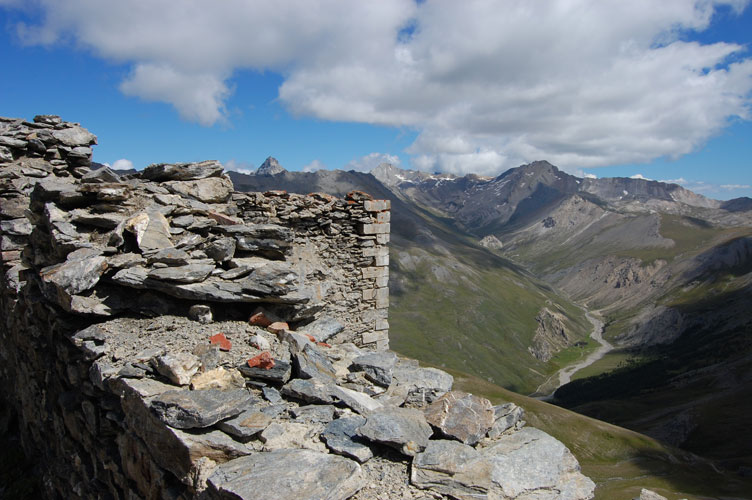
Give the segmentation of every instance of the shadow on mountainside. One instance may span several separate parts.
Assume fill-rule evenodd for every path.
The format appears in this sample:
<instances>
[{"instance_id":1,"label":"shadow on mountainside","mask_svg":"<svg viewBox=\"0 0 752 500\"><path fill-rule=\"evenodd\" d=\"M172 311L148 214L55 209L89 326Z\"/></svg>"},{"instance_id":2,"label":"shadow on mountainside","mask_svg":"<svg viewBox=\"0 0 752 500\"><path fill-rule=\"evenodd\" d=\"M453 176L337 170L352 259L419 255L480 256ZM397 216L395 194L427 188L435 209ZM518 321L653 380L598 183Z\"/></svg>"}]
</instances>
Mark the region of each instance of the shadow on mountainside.
<instances>
[{"instance_id":1,"label":"shadow on mountainside","mask_svg":"<svg viewBox=\"0 0 752 500\"><path fill-rule=\"evenodd\" d=\"M727 470L745 474L752 474L752 430L749 425L749 416L752 411L752 317L748 314L752 288L748 286L739 290L701 298L693 302L673 305L685 319L686 329L672 344L652 346L642 351L640 360L606 374L574 381L560 388L555 395L557 404L581 413L647 434L665 443L717 461Z\"/></svg>"}]
</instances>

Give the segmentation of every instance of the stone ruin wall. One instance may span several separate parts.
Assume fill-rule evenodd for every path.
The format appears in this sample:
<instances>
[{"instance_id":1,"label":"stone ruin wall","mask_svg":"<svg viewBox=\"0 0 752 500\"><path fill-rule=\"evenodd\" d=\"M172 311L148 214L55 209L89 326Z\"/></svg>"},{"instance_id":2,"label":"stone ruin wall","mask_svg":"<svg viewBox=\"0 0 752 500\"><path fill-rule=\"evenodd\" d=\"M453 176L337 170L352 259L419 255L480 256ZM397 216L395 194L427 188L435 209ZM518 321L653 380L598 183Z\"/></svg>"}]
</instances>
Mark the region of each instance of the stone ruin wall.
<instances>
[{"instance_id":1,"label":"stone ruin wall","mask_svg":"<svg viewBox=\"0 0 752 500\"><path fill-rule=\"evenodd\" d=\"M0 372L5 390L4 401L15 411L26 451L43 463L45 488L51 497L71 495L114 497L175 497L192 490L202 480L196 460L201 456L220 461L245 454L231 440L211 435L204 440L176 434L151 421L142 399L150 394L148 384L137 387L138 378L115 379L124 348L90 325L109 325L115 317L186 317L193 305L210 306L215 322L244 320L261 308L267 317L282 320L302 331L318 320L324 331L307 330L331 344L350 342L369 350L387 350L389 203L356 191L343 200L325 194L297 195L283 192L237 193L217 162L150 168L151 175L120 178L108 169L91 170L91 153L97 138L77 124L64 122L54 116L39 116L32 122L0 117L0 235L2 275ZM165 350L147 342L138 347L157 352ZM255 281L256 267L271 269ZM235 343L244 341L241 335L226 334ZM146 435L128 427L150 428ZM175 271L176 276L154 274Z\"/></svg>"},{"instance_id":2,"label":"stone ruin wall","mask_svg":"<svg viewBox=\"0 0 752 500\"><path fill-rule=\"evenodd\" d=\"M218 162L155 165L123 178L107 168L91 169L91 148L97 138L81 127L54 116L38 116L32 122L0 118L0 381L0 427L12 417L23 448L37 465L45 498L152 499L253 499L261 496L366 500L389 498L522 498L587 500L593 497L594 483L580 473L577 461L564 445L541 431L524 426L524 410L510 402L493 406L488 399L452 390L453 376L388 351L388 273L389 203L355 191L342 200L323 194L237 193Z\"/></svg>"}]
</instances>

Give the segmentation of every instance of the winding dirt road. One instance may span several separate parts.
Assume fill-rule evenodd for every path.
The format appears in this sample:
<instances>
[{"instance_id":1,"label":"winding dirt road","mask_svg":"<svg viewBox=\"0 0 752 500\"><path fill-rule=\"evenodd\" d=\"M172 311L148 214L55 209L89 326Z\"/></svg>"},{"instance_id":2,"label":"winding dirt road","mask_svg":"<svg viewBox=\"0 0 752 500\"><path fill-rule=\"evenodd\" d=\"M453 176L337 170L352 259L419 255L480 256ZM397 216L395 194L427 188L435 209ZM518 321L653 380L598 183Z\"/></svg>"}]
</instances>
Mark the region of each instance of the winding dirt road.
<instances>
[{"instance_id":1,"label":"winding dirt road","mask_svg":"<svg viewBox=\"0 0 752 500\"><path fill-rule=\"evenodd\" d=\"M571 377L578 371L586 367L591 365L602 358L607 353L613 349L613 345L606 341L602 336L604 323L587 311L586 316L593 326L593 330L590 337L599 343L600 347L590 354L583 360L561 369L540 386L538 388L535 394L535 398L545 401L550 400L557 389L571 381ZM550 383L558 378L552 389Z\"/></svg>"}]
</instances>

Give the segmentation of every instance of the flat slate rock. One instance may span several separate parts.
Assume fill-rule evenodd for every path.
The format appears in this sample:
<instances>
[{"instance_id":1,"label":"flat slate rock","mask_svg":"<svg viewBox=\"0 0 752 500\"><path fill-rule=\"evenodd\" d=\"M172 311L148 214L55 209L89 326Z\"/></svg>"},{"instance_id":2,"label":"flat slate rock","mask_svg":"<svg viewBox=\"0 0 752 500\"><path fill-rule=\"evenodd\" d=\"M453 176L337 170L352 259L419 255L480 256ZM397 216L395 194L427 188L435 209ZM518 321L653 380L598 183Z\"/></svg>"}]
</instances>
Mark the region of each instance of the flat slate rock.
<instances>
[{"instance_id":1,"label":"flat slate rock","mask_svg":"<svg viewBox=\"0 0 752 500\"><path fill-rule=\"evenodd\" d=\"M314 337L317 342L325 342L335 335L343 331L345 327L342 323L335 319L328 316L323 316L297 330L300 333L308 334Z\"/></svg>"},{"instance_id":2,"label":"flat slate rock","mask_svg":"<svg viewBox=\"0 0 752 500\"><path fill-rule=\"evenodd\" d=\"M336 386L334 394L342 403L360 414L365 416L383 407L382 403L372 398L367 394L344 387Z\"/></svg>"},{"instance_id":3,"label":"flat slate rock","mask_svg":"<svg viewBox=\"0 0 752 500\"><path fill-rule=\"evenodd\" d=\"M219 421L239 414L253 402L252 396L244 389L224 391L211 389L194 391L182 390L168 391L157 396L151 401L150 405L160 419L172 427L180 429L203 428L213 425Z\"/></svg>"},{"instance_id":4,"label":"flat slate rock","mask_svg":"<svg viewBox=\"0 0 752 500\"><path fill-rule=\"evenodd\" d=\"M222 203L228 200L233 191L233 186L232 181L224 177L208 177L202 179L179 181L168 181L163 184L173 193L181 195L205 203Z\"/></svg>"},{"instance_id":5,"label":"flat slate rock","mask_svg":"<svg viewBox=\"0 0 752 500\"><path fill-rule=\"evenodd\" d=\"M387 407L370 413L367 417L366 423L358 429L358 434L368 440L388 445L398 450L405 455L414 456L425 449L433 432L421 411L414 409L395 407Z\"/></svg>"},{"instance_id":6,"label":"flat slate rock","mask_svg":"<svg viewBox=\"0 0 752 500\"><path fill-rule=\"evenodd\" d=\"M328 383L315 379L301 379L297 378L292 380L283 387L280 392L284 395L310 403L319 403L330 404L335 402L335 396L338 392L338 388L332 383Z\"/></svg>"},{"instance_id":7,"label":"flat slate rock","mask_svg":"<svg viewBox=\"0 0 752 500\"><path fill-rule=\"evenodd\" d=\"M334 419L335 407L330 405L325 405L313 404L290 409L290 414L294 419L312 423L329 423Z\"/></svg>"},{"instance_id":8,"label":"flat slate rock","mask_svg":"<svg viewBox=\"0 0 752 500\"><path fill-rule=\"evenodd\" d=\"M445 435L456 439L465 444L474 445L484 437L494 423L494 409L489 400L484 398L460 391L450 391L435 401L425 410L425 414L427 422L438 429Z\"/></svg>"},{"instance_id":9,"label":"flat slate rock","mask_svg":"<svg viewBox=\"0 0 752 500\"><path fill-rule=\"evenodd\" d=\"M582 474L576 459L563 444L551 436L537 429L527 428L517 432L503 436L492 446L479 450L455 441L438 440L430 442L424 452L418 454L413 461L411 472L411 482L418 487L431 490L460 499L493 498L534 498L538 500L588 500L593 498L595 485L591 480Z\"/></svg>"},{"instance_id":10,"label":"flat slate rock","mask_svg":"<svg viewBox=\"0 0 752 500\"><path fill-rule=\"evenodd\" d=\"M387 387L391 384L394 367L397 361L396 353L390 352L377 352L365 354L354 359L350 369L352 371L363 371L368 379L377 384Z\"/></svg>"},{"instance_id":11,"label":"flat slate rock","mask_svg":"<svg viewBox=\"0 0 752 500\"><path fill-rule=\"evenodd\" d=\"M216 266L209 264L189 264L187 265L154 269L148 272L148 278L153 279L183 283L196 283L204 281L212 272Z\"/></svg>"},{"instance_id":12,"label":"flat slate rock","mask_svg":"<svg viewBox=\"0 0 752 500\"><path fill-rule=\"evenodd\" d=\"M222 174L224 169L218 161L212 160L194 163L156 164L149 165L140 172L140 178L156 181L181 180L194 180L218 176Z\"/></svg>"},{"instance_id":13,"label":"flat slate rock","mask_svg":"<svg viewBox=\"0 0 752 500\"><path fill-rule=\"evenodd\" d=\"M400 362L395 366L393 376L397 383L406 387L408 392L406 402L419 404L426 402L430 403L437 399L447 392L452 389L453 378L450 374L435 368L423 368L406 363Z\"/></svg>"},{"instance_id":14,"label":"flat slate rock","mask_svg":"<svg viewBox=\"0 0 752 500\"><path fill-rule=\"evenodd\" d=\"M263 453L257 453L221 464L209 478L207 483L218 493L219 498L248 500L268 496L283 499L310 500L344 500L352 496L366 484L360 466L355 462L340 456L308 450L296 449L282 449Z\"/></svg>"},{"instance_id":15,"label":"flat slate rock","mask_svg":"<svg viewBox=\"0 0 752 500\"><path fill-rule=\"evenodd\" d=\"M242 440L248 440L265 429L272 421L272 417L260 411L261 409L253 407L244 411L236 416L218 423L217 427L226 433Z\"/></svg>"},{"instance_id":16,"label":"flat slate rock","mask_svg":"<svg viewBox=\"0 0 752 500\"><path fill-rule=\"evenodd\" d=\"M240 372L246 377L280 383L286 383L290 378L292 371L292 365L289 363L278 359L274 359L274 366L268 369L257 367L249 367L247 363L244 363L237 367Z\"/></svg>"},{"instance_id":17,"label":"flat slate rock","mask_svg":"<svg viewBox=\"0 0 752 500\"><path fill-rule=\"evenodd\" d=\"M333 381L336 377L336 371L330 360L316 347L311 342L303 346L302 350L296 353L293 358L296 375L301 378L314 378Z\"/></svg>"},{"instance_id":18,"label":"flat slate rock","mask_svg":"<svg viewBox=\"0 0 752 500\"><path fill-rule=\"evenodd\" d=\"M373 453L371 449L357 433L357 429L367 422L363 416L353 416L338 419L331 421L326 427L321 435L328 448L334 453L352 458L361 463L363 463L373 457Z\"/></svg>"}]
</instances>

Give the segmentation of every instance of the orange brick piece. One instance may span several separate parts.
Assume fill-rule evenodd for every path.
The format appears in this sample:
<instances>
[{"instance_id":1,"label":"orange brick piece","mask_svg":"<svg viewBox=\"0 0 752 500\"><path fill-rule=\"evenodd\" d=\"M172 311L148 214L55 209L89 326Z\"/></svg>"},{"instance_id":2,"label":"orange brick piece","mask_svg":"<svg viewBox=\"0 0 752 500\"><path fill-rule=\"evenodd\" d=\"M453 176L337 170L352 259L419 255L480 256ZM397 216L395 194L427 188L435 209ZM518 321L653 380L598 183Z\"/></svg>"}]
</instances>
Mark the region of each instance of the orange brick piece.
<instances>
[{"instance_id":1,"label":"orange brick piece","mask_svg":"<svg viewBox=\"0 0 752 500\"><path fill-rule=\"evenodd\" d=\"M257 367L266 370L272 369L275 365L274 359L273 359L268 351L265 351L252 358L247 360L247 363L249 367L253 368Z\"/></svg>"},{"instance_id":2,"label":"orange brick piece","mask_svg":"<svg viewBox=\"0 0 752 500\"><path fill-rule=\"evenodd\" d=\"M289 327L288 323L284 322L274 322L267 327L267 330L272 333L277 334L289 329Z\"/></svg>"},{"instance_id":3,"label":"orange brick piece","mask_svg":"<svg viewBox=\"0 0 752 500\"><path fill-rule=\"evenodd\" d=\"M220 332L220 333L214 335L210 337L210 344L215 344L219 345L220 350L224 351L228 351L231 349L232 345L231 341L226 338L225 334Z\"/></svg>"},{"instance_id":4,"label":"orange brick piece","mask_svg":"<svg viewBox=\"0 0 752 500\"><path fill-rule=\"evenodd\" d=\"M258 312L249 317L249 322L251 325L258 326L262 328L265 328L272 324L272 321L268 318L266 316L263 312Z\"/></svg>"}]
</instances>

